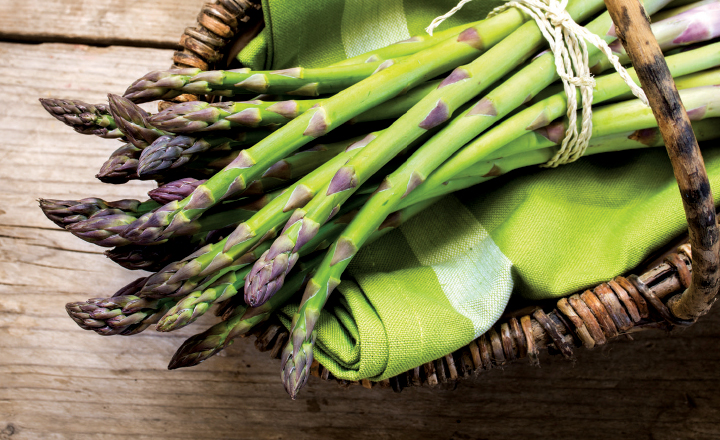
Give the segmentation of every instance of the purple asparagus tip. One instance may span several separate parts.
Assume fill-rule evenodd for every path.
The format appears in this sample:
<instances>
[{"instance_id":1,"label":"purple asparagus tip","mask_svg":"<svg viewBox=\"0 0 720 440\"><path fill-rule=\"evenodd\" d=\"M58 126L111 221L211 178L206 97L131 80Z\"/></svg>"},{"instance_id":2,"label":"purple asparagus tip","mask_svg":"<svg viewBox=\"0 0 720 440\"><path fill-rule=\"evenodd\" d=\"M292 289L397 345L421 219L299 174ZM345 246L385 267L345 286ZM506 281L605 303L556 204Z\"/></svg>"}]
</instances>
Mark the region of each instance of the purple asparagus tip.
<instances>
[{"instance_id":1,"label":"purple asparagus tip","mask_svg":"<svg viewBox=\"0 0 720 440\"><path fill-rule=\"evenodd\" d=\"M206 182L206 180L200 180L190 177L180 179L170 182L148 192L149 197L153 200L164 205L173 201L180 201L188 196L200 185Z\"/></svg>"},{"instance_id":2,"label":"purple asparagus tip","mask_svg":"<svg viewBox=\"0 0 720 440\"><path fill-rule=\"evenodd\" d=\"M131 143L139 148L142 148L150 144L161 135L160 131L151 126L149 121L150 115L131 101L118 95L108 94L109 110L121 132L123 132Z\"/></svg>"}]
</instances>

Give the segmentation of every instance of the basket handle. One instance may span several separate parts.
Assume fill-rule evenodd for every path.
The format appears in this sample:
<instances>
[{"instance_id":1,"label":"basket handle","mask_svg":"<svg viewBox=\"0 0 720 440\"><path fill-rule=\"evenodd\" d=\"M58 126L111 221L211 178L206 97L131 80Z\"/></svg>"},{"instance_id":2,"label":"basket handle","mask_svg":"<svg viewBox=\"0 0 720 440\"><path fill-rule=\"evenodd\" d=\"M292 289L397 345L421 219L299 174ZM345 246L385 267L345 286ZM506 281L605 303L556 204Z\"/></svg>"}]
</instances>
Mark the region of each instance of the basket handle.
<instances>
[{"instance_id":1,"label":"basket handle","mask_svg":"<svg viewBox=\"0 0 720 440\"><path fill-rule=\"evenodd\" d=\"M670 158L683 202L689 229L689 234L692 251L692 284L688 289L670 299L667 304L674 315L683 320L695 320L709 310L717 294L720 283L720 243L713 199L703 159L688 117L661 51L651 31L649 20L639 0L604 0L616 28L616 33L630 58L656 118Z\"/></svg>"}]
</instances>

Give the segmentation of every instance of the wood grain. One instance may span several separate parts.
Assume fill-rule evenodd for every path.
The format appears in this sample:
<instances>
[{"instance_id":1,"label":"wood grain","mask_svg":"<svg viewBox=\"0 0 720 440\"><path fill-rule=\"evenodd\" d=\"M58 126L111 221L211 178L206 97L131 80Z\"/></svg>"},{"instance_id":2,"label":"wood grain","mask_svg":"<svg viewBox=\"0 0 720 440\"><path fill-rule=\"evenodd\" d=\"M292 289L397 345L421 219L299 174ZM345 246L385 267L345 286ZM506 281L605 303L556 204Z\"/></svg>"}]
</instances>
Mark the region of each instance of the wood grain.
<instances>
[{"instance_id":1,"label":"wood grain","mask_svg":"<svg viewBox=\"0 0 720 440\"><path fill-rule=\"evenodd\" d=\"M541 353L539 369L523 363L485 373L453 389L408 389L398 395L388 388L339 387L333 383L312 379L297 402L289 400L279 380L279 363L256 351L251 340L241 339L223 353L194 368L167 372L166 364L184 338L210 325L210 318L168 335L149 330L135 337L103 337L79 329L64 313L64 303L110 293L138 275L117 267L99 254L100 250L57 229L37 208L37 197L76 198L93 195L109 199L142 196L149 184L101 185L93 176L117 142L78 135L45 114L37 101L38 97L69 97L100 103L107 92L121 93L128 83L148 70L168 65L170 50L115 47L104 48L59 44L32 45L0 43L0 53L5 61L0 70L5 86L0 113L0 298L0 440L53 439L318 439L505 439L518 437L564 439L712 439L720 434L720 352L716 348L720 332L720 313L714 312L689 329L671 337L653 331L591 351L578 349L576 365Z\"/></svg>"},{"instance_id":2,"label":"wood grain","mask_svg":"<svg viewBox=\"0 0 720 440\"><path fill-rule=\"evenodd\" d=\"M92 44L119 44L137 46L175 48L185 27L192 26L201 6L208 0L7 0L0 0L0 39L12 40L68 42ZM170 57L166 57L167 63L160 65L165 67L170 64Z\"/></svg>"}]
</instances>

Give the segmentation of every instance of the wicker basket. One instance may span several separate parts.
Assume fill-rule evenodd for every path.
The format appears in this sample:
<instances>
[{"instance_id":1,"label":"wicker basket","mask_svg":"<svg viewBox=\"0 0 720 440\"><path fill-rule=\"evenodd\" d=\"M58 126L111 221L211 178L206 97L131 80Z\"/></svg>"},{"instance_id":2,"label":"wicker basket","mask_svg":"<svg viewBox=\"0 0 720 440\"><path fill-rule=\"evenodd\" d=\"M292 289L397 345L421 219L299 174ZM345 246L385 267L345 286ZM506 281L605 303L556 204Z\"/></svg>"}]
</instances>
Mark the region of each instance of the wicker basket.
<instances>
[{"instance_id":1,"label":"wicker basket","mask_svg":"<svg viewBox=\"0 0 720 440\"><path fill-rule=\"evenodd\" d=\"M406 386L438 386L476 375L481 372L524 358L537 365L539 350L546 349L572 360L574 347L594 348L624 335L648 329L669 329L692 324L695 320L679 319L667 304L670 299L676 304L682 296L698 317L709 310L718 285L718 233L708 183L688 182L690 170L705 170L700 155L691 158L669 151L684 200L691 236L673 244L669 251L656 257L635 271L640 275L619 276L594 288L550 303L545 308L537 304L507 312L488 332L466 346L441 358L379 383L337 380L344 386L359 384L369 389L375 386L390 387L399 392ZM259 0L218 0L213 4L204 5L198 17L196 27L186 29L180 40L181 51L174 52L174 67L226 68L240 50L261 31L263 22ZM288 331L278 322L268 322L254 329L256 347L261 351L269 351L272 358L279 358L282 349L288 340ZM334 379L329 371L315 361L311 373L326 380ZM197 96L183 95L179 100L197 100ZM698 252L693 256L690 245ZM712 211L708 215L708 202Z\"/></svg>"}]
</instances>

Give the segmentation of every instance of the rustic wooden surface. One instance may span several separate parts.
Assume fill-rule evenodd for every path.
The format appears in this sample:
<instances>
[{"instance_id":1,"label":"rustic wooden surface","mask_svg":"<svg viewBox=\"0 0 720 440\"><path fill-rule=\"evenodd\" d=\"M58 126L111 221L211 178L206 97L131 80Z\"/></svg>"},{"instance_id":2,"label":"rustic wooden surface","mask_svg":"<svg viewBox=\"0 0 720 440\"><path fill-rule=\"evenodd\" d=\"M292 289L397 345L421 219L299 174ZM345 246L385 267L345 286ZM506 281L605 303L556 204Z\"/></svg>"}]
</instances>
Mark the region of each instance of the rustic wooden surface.
<instances>
[{"instance_id":1,"label":"rustic wooden surface","mask_svg":"<svg viewBox=\"0 0 720 440\"><path fill-rule=\"evenodd\" d=\"M279 381L279 363L256 351L249 340L240 340L223 354L195 368L169 372L165 368L176 347L194 330L209 325L207 320L170 335L149 331L134 337L102 337L80 330L64 313L65 302L107 295L137 275L114 266L95 248L59 230L37 209L36 198L79 198L93 195L109 199L140 196L150 187L145 184L114 186L102 184L92 177L117 142L78 135L46 115L36 100L40 97L65 97L100 102L108 92L121 93L130 81L151 69L168 65L172 51L138 47L0 42L3 102L0 106L0 387L0 440L32 439L207 438L279 439L283 438L504 439L520 436L559 439L708 439L720 437L720 349L720 313L716 310L691 328L670 336L658 331L638 335L592 351L579 350L576 366L556 357L542 356L540 370L523 363L488 373L453 390L409 389L398 395L387 389L339 388L336 384L312 380L296 402L289 400ZM133 23L135 42L158 40L157 17L149 22L127 15L153 2L116 1L94 2L48 1L55 11L74 10L74 17L84 17L79 27L57 16L33 14L45 27L33 26L26 11L42 11L41 2L0 0L0 28L7 39L54 40L68 29L86 40L104 23L87 19L77 4L96 12L99 3L116 12L115 23ZM178 33L194 20L199 1L169 1Z\"/></svg>"},{"instance_id":2,"label":"rustic wooden surface","mask_svg":"<svg viewBox=\"0 0 720 440\"><path fill-rule=\"evenodd\" d=\"M119 44L135 46L174 48L185 27L193 25L196 17L206 0L1 0L0 5L0 36L3 40L80 42L106 45L111 44Z\"/></svg>"}]
</instances>

